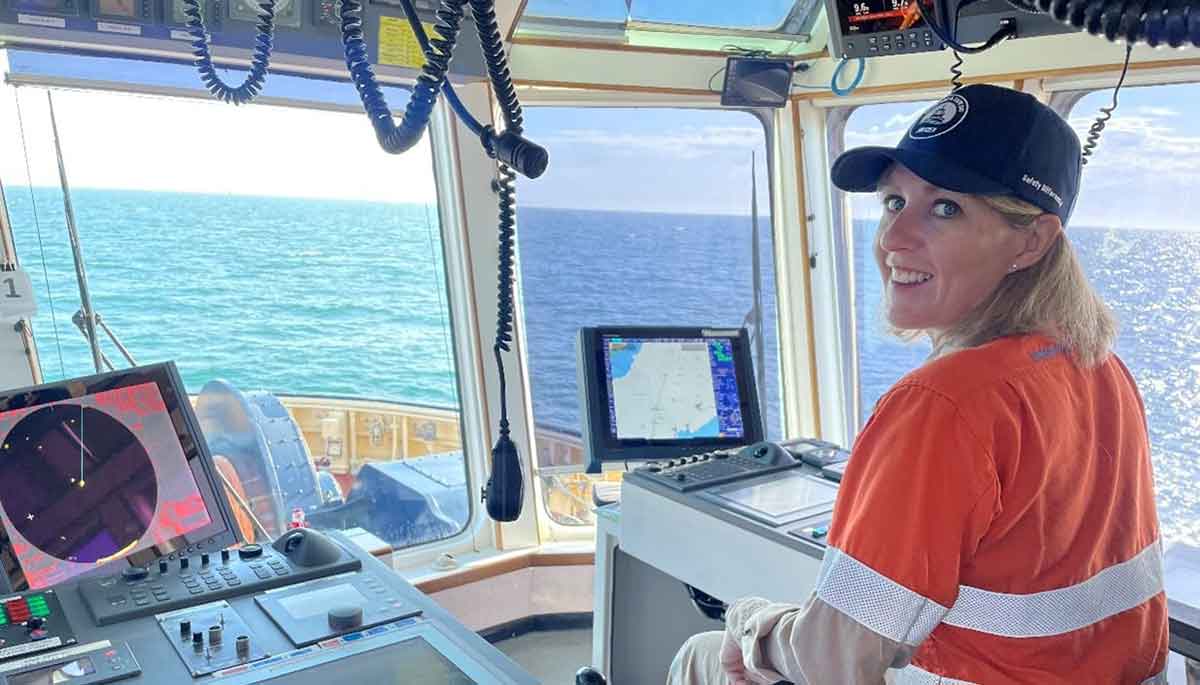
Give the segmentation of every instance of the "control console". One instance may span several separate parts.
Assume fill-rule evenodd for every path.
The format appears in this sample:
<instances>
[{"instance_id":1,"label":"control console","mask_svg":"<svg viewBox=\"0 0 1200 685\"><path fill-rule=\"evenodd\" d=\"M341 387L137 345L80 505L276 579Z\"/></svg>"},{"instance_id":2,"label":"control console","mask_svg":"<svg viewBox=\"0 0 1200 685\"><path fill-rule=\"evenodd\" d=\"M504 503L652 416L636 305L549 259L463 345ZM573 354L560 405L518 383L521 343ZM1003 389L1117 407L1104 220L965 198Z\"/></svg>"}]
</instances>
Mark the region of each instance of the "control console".
<instances>
[{"instance_id":1,"label":"control console","mask_svg":"<svg viewBox=\"0 0 1200 685\"><path fill-rule=\"evenodd\" d=\"M350 678L381 682L518 685L532 685L535 680L376 559L343 538L301 528L287 533L270 545L247 545L214 553L129 567L110 576L78 578L50 589L1 598L0 685L95 685L119 681L157 685L212 681L228 685L322 685Z\"/></svg>"},{"instance_id":2,"label":"control console","mask_svg":"<svg viewBox=\"0 0 1200 685\"><path fill-rule=\"evenodd\" d=\"M202 554L198 558L184 557L173 563L160 559L154 567L130 567L115 575L85 581L79 585L79 593L97 624L102 626L198 604L361 569L361 562L343 550L337 558L315 566L302 566L273 548L252 544L233 550L222 550L219 555Z\"/></svg>"},{"instance_id":3,"label":"control console","mask_svg":"<svg viewBox=\"0 0 1200 685\"><path fill-rule=\"evenodd\" d=\"M716 450L700 454L662 461L652 461L637 469L635 473L652 481L669 487L680 492L689 492L751 477L782 471L800 466L803 462L777 444L769 442L762 442L732 450Z\"/></svg>"}]
</instances>

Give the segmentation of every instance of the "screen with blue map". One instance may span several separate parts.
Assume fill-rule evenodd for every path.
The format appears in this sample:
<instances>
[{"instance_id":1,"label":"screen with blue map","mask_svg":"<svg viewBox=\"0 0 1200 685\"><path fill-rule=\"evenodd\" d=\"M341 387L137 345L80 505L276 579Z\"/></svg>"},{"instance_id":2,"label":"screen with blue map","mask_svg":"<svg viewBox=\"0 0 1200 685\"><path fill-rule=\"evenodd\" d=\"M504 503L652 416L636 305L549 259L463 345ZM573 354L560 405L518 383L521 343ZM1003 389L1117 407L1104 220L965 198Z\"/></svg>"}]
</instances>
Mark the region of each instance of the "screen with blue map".
<instances>
[{"instance_id":1,"label":"screen with blue map","mask_svg":"<svg viewBox=\"0 0 1200 685\"><path fill-rule=\"evenodd\" d=\"M604 336L603 343L610 437L618 439L675 440L714 438L741 438L746 435L734 355L734 341L729 338L660 338L650 339L619 336Z\"/></svg>"}]
</instances>

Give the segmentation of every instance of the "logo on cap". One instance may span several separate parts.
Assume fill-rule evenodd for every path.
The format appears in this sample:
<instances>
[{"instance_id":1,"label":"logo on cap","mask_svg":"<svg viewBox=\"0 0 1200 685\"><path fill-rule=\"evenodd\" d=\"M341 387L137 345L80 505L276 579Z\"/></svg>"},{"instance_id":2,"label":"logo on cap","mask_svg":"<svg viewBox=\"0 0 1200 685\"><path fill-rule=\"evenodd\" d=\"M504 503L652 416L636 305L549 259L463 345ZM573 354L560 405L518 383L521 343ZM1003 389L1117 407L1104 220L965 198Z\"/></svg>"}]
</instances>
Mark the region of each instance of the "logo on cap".
<instances>
[{"instance_id":1,"label":"logo on cap","mask_svg":"<svg viewBox=\"0 0 1200 685\"><path fill-rule=\"evenodd\" d=\"M913 125L908 134L910 138L919 140L932 138L945 134L952 130L964 120L969 110L969 101L961 95L951 94L926 111L917 122Z\"/></svg>"}]
</instances>

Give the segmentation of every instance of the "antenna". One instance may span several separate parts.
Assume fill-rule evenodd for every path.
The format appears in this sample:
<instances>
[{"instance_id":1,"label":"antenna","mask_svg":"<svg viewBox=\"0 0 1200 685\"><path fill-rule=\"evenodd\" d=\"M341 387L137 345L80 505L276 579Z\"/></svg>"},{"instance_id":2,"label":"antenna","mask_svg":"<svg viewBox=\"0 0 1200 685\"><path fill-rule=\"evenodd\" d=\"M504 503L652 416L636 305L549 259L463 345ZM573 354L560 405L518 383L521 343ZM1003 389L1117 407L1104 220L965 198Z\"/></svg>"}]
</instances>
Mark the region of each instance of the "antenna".
<instances>
[{"instance_id":1,"label":"antenna","mask_svg":"<svg viewBox=\"0 0 1200 685\"><path fill-rule=\"evenodd\" d=\"M72 249L74 263L81 300L81 312L96 372L101 374L104 370L104 357L99 346L99 341L96 335L95 316L91 301L73 209L67 176L59 138L51 92L47 91L50 118L62 189L66 223Z\"/></svg>"}]
</instances>

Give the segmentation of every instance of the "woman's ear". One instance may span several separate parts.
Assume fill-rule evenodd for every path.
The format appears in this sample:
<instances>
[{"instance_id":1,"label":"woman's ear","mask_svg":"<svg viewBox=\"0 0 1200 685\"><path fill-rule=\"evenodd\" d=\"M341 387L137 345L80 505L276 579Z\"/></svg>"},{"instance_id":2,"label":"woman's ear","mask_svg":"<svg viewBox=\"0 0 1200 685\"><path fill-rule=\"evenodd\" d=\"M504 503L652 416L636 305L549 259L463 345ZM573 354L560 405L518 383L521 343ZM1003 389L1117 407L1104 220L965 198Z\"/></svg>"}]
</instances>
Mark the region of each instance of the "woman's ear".
<instances>
[{"instance_id":1,"label":"woman's ear","mask_svg":"<svg viewBox=\"0 0 1200 685\"><path fill-rule=\"evenodd\" d=\"M1032 223L1022 231L1025 235L1025 248L1016 258L1014 262L1018 269L1024 269L1036 264L1055 242L1064 229L1059 216L1049 213L1043 213L1034 219Z\"/></svg>"}]
</instances>

